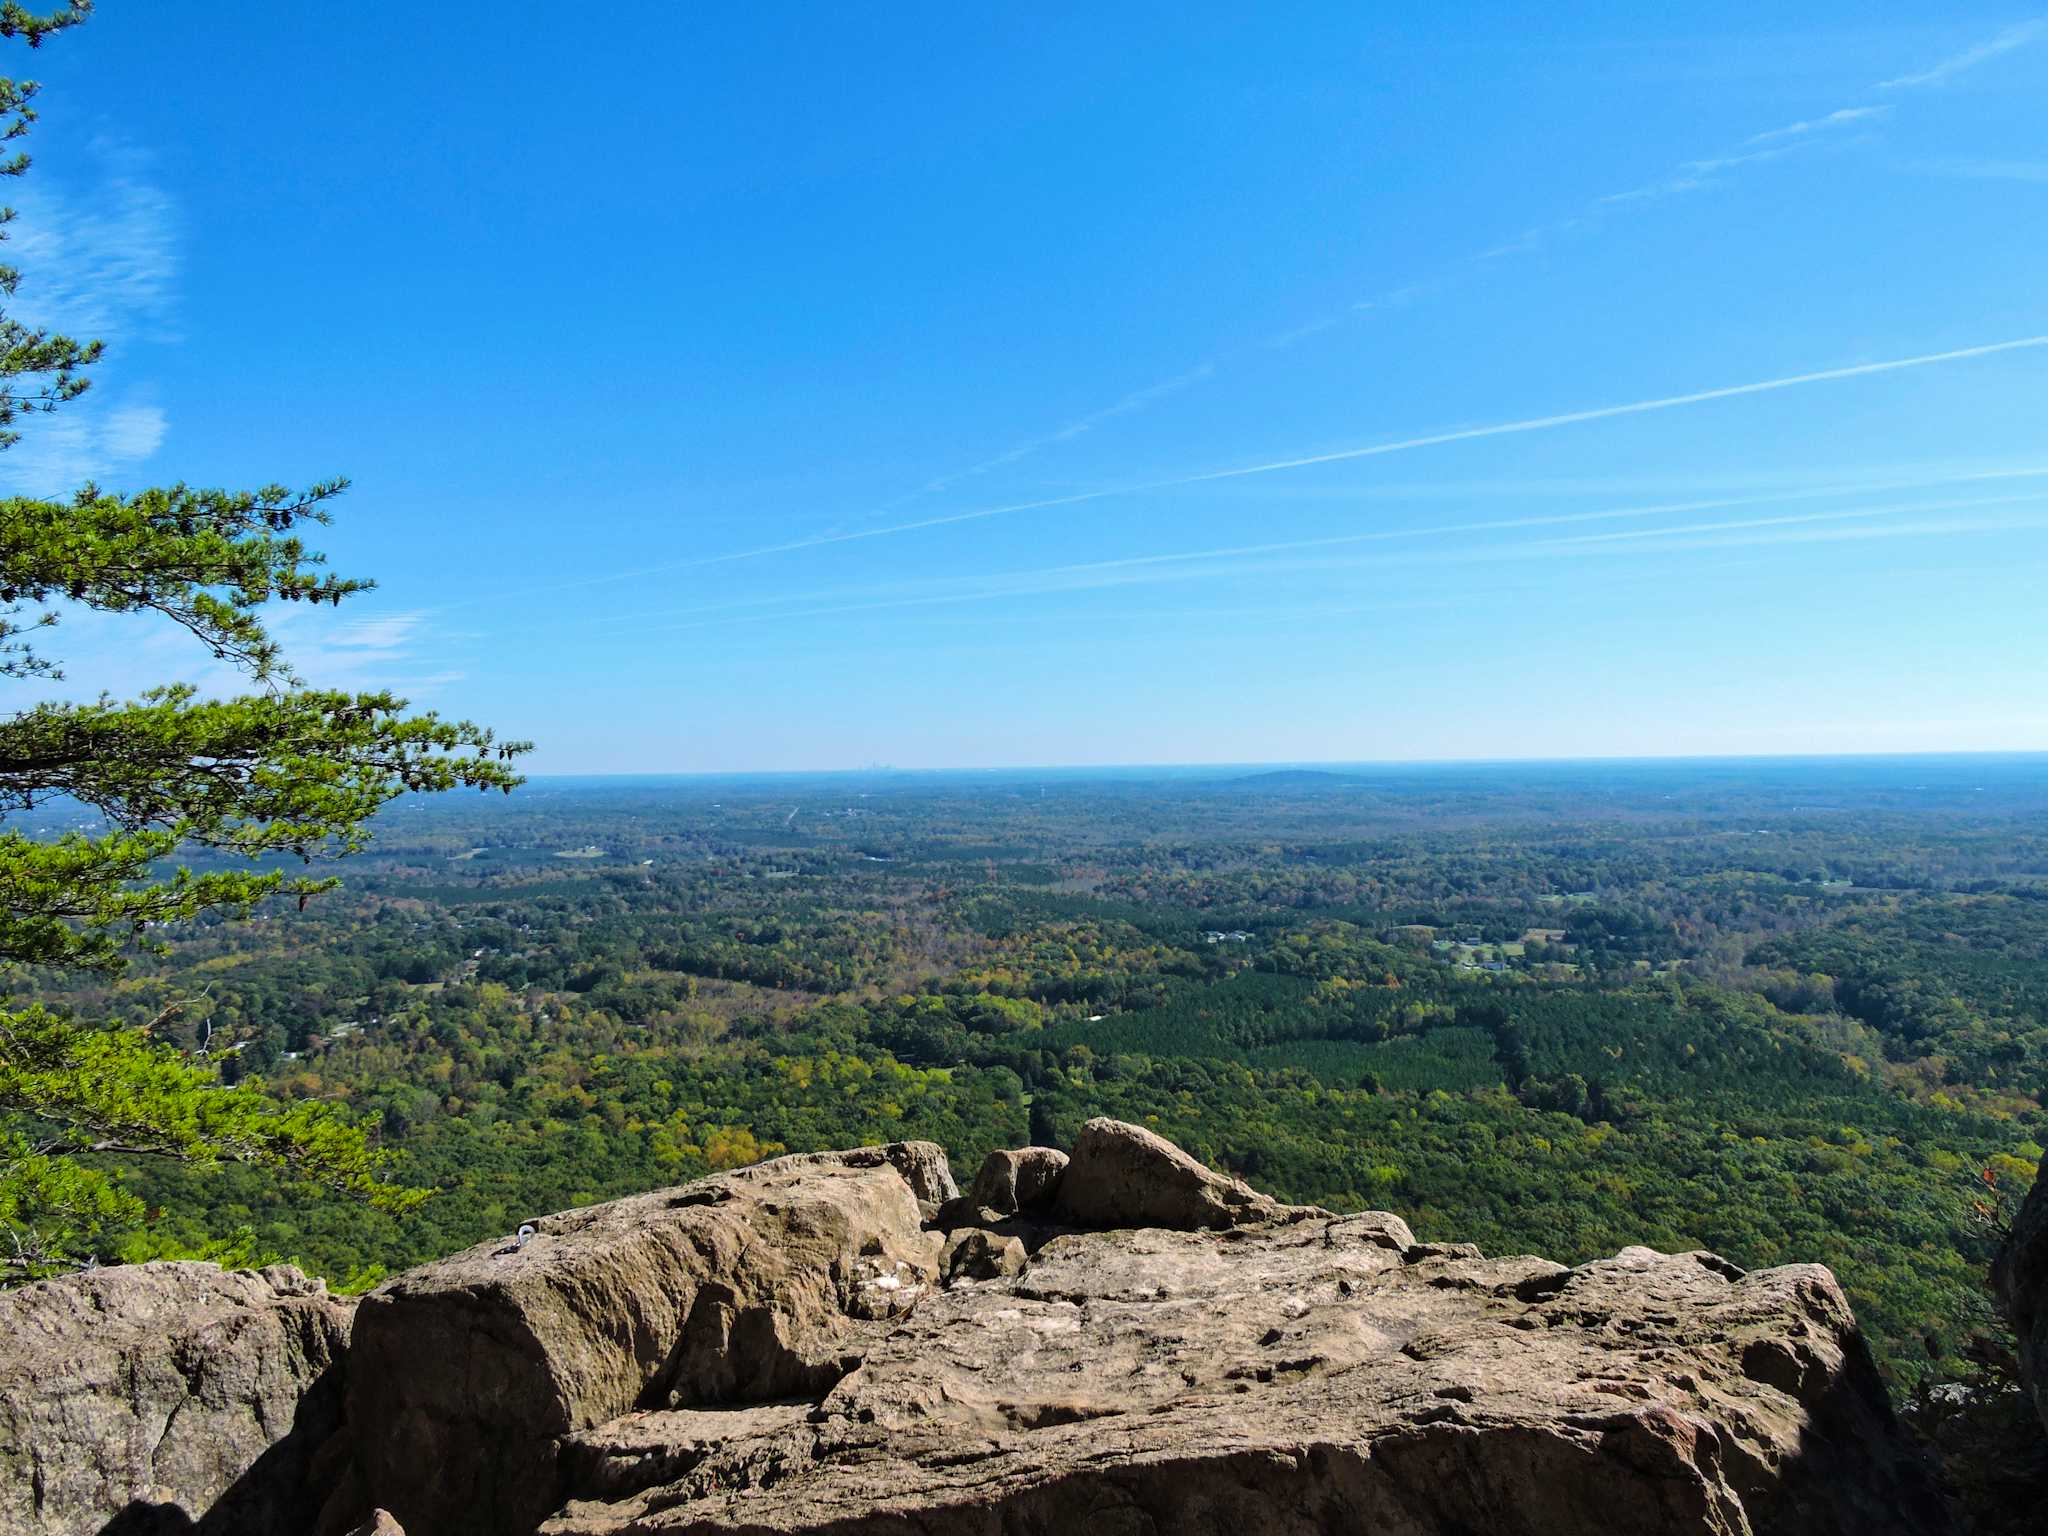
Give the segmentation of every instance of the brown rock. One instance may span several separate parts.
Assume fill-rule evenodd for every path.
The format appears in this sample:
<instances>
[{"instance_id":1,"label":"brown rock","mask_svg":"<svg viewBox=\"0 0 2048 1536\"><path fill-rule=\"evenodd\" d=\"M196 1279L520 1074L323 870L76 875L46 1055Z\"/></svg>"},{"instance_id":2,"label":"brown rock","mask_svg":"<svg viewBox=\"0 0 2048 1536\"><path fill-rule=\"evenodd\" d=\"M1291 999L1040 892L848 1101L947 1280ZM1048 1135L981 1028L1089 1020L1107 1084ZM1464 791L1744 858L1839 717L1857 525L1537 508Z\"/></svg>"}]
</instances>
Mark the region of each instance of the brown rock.
<instances>
[{"instance_id":1,"label":"brown rock","mask_svg":"<svg viewBox=\"0 0 2048 1536\"><path fill-rule=\"evenodd\" d=\"M2044 1425L2048 1425L2048 1165L2044 1165L2020 1210L1993 1267L1993 1285L2017 1337L2021 1374Z\"/></svg>"},{"instance_id":2,"label":"brown rock","mask_svg":"<svg viewBox=\"0 0 2048 1536\"><path fill-rule=\"evenodd\" d=\"M985 1159L968 1192L969 1205L1004 1215L1021 1212L1037 1212L1051 1205L1069 1161L1065 1153L1049 1147L1027 1147L1022 1149L993 1151Z\"/></svg>"},{"instance_id":3,"label":"brown rock","mask_svg":"<svg viewBox=\"0 0 2048 1536\"><path fill-rule=\"evenodd\" d=\"M567 1438L636 1410L822 1396L857 1358L882 1321L904 1311L935 1285L940 1234L922 1231L919 1188L928 1199L951 1183L942 1160L897 1148L787 1157L685 1186L548 1217L527 1245L486 1244L402 1275L363 1299L347 1404L364 1492L411 1528L441 1536L528 1531L561 1501L565 1473L557 1460Z\"/></svg>"},{"instance_id":4,"label":"brown rock","mask_svg":"<svg viewBox=\"0 0 2048 1536\"><path fill-rule=\"evenodd\" d=\"M395 1279L350 1312L292 1269L228 1275L209 1265L146 1265L47 1282L0 1298L0 1532L350 1532L350 1536L529 1536L767 1535L1055 1536L1086 1532L1268 1536L1362 1530L1393 1536L1605 1536L1625 1531L1751 1536L1904 1536L1949 1528L1925 1470L1899 1432L1842 1292L1826 1269L1806 1264L1748 1274L1716 1256L1633 1249L1573 1270L1535 1257L1489 1259L1469 1243L1417 1243L1399 1217L1277 1206L1136 1127L1091 1121L1044 1217L976 1205L1027 1186L1013 1160L963 1200L929 1143L800 1156L544 1220L530 1243L486 1245ZM2038 1188L1997 1271L2040 1378L2044 1196ZM921 1224L941 1204L985 1218L947 1234ZM336 1430L345 1347L349 1421Z\"/></svg>"},{"instance_id":5,"label":"brown rock","mask_svg":"<svg viewBox=\"0 0 2048 1536\"><path fill-rule=\"evenodd\" d=\"M1826 1269L1805 1265L1747 1274L1715 1256L1632 1250L1574 1270L1537 1258L1488 1259L1469 1243L1418 1244L1398 1216L1339 1217L1269 1201L1138 1128L1091 1121L1043 1216L1000 1209L1015 1161L951 1201L933 1160L894 1148L787 1158L683 1188L546 1219L527 1247L487 1246L399 1278L362 1304L349 1373L359 1512L373 1500L419 1531L565 1536L714 1532L1046 1536L1069 1532L1297 1533L1369 1530L1392 1536L1604 1536L1628 1530L1751 1536L1890 1536L1947 1529L1926 1473L1900 1434L1843 1296ZM978 1215L947 1235L919 1224L939 1204Z\"/></svg>"},{"instance_id":6,"label":"brown rock","mask_svg":"<svg viewBox=\"0 0 2048 1536\"><path fill-rule=\"evenodd\" d=\"M1572 1271L1536 1258L1486 1259L1460 1246L1421 1247L1395 1216L1370 1214L1227 1230L1083 1232L1052 1238L1018 1279L934 1294L880 1338L816 1409L793 1408L742 1423L701 1411L647 1416L619 1435L665 1477L625 1494L615 1470L602 1488L588 1485L542 1529L553 1536L712 1532L1049 1536L1068 1532L1277 1534L1368 1530L1388 1536L1603 1536L1626 1531L1756 1536L1883 1536L1945 1531L1945 1513L1896 1426L1843 1296L1825 1268L1803 1265L1746 1275L1710 1255L1669 1256L1637 1248Z\"/></svg>"},{"instance_id":7,"label":"brown rock","mask_svg":"<svg viewBox=\"0 0 2048 1536\"><path fill-rule=\"evenodd\" d=\"M637 1415L574 1440L584 1457L548 1536L716 1532L1050 1536L1068 1532L1195 1532L1238 1536L1367 1530L1386 1536L1581 1536L1628 1530L1746 1536L1834 1536L1948 1530L1947 1513L1896 1423L1839 1286L1819 1265L1746 1274L1710 1252L1667 1255L1638 1247L1573 1271L1532 1256L1490 1260L1469 1243L1417 1243L1401 1219L1379 1211L1341 1219L1264 1201L1133 1126L1092 1121L1060 1186L1058 1217L1121 1229L1039 1234L1021 1274L923 1296L819 1402L730 1414L699 1409ZM948 1238L947 1267L1007 1236L966 1228ZM1140 1212L1174 1221L1179 1229L1132 1227Z\"/></svg>"},{"instance_id":8,"label":"brown rock","mask_svg":"<svg viewBox=\"0 0 2048 1536\"><path fill-rule=\"evenodd\" d=\"M876 1150L905 1178L917 1200L923 1217L929 1220L941 1204L957 1197L960 1192L952 1174L945 1151L939 1144L927 1141L912 1141L889 1144ZM827 1156L843 1158L856 1154L834 1153Z\"/></svg>"},{"instance_id":9,"label":"brown rock","mask_svg":"<svg viewBox=\"0 0 2048 1536\"><path fill-rule=\"evenodd\" d=\"M227 1272L212 1264L156 1262L92 1270L0 1293L0 1530L60 1534L156 1528L235 1532L309 1530L326 1492L314 1458L341 1420L341 1367L348 1347L352 1308L288 1265L257 1272Z\"/></svg>"},{"instance_id":10,"label":"brown rock","mask_svg":"<svg viewBox=\"0 0 2048 1536\"><path fill-rule=\"evenodd\" d=\"M565 1439L562 1452L567 1483L586 1497L622 1498L676 1480L718 1455L736 1474L759 1475L747 1458L751 1447L776 1447L781 1432L799 1427L814 1409L810 1402L729 1409L658 1410L631 1413Z\"/></svg>"},{"instance_id":11,"label":"brown rock","mask_svg":"<svg viewBox=\"0 0 2048 1536\"><path fill-rule=\"evenodd\" d=\"M963 1280L977 1281L1004 1278L1021 1273L1027 1262L1026 1250L1019 1238L975 1228L970 1228L951 1234L942 1252L940 1266L948 1286Z\"/></svg>"},{"instance_id":12,"label":"brown rock","mask_svg":"<svg viewBox=\"0 0 2048 1536\"><path fill-rule=\"evenodd\" d=\"M1086 1122L1059 1184L1052 1212L1063 1222L1085 1227L1150 1227L1177 1230L1219 1229L1329 1213L1310 1207L1286 1207L1239 1181L1212 1171L1174 1145L1145 1128L1103 1117Z\"/></svg>"}]
</instances>

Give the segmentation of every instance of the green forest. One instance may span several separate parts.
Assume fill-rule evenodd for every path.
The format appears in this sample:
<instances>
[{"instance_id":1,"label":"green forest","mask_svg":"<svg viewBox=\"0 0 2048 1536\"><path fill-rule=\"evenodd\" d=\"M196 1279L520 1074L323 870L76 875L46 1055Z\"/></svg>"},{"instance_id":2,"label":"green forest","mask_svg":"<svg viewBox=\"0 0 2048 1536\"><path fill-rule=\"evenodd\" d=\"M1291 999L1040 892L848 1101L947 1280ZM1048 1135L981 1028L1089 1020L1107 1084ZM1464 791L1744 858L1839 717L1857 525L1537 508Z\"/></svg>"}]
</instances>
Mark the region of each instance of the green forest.
<instances>
[{"instance_id":1,"label":"green forest","mask_svg":"<svg viewBox=\"0 0 2048 1536\"><path fill-rule=\"evenodd\" d=\"M793 1151L923 1136L942 1142L965 1173L992 1147L1066 1141L1096 1113L1139 1121L1282 1199L1399 1212L1421 1236L1577 1262L1632 1244L1710 1249L1748 1267L1814 1259L1836 1268L1900 1394L1941 1379L1992 1329L1984 1269L2041 1156L2048 1046L2048 840L2037 831L2041 779L2023 764L1972 794L1915 765L1848 784L1823 769L1614 769L1170 778L1071 775L1012 783L901 775L635 784L540 780L507 799L394 802L340 888L236 922L207 914L154 927L148 952L116 975L26 970L27 992L75 1020L153 1032L226 1083L337 1111L391 1157L390 1176L431 1196L411 1209L341 1198L263 1168L102 1159L144 1213L92 1237L107 1260L193 1252L294 1259L346 1288L512 1229L527 1217Z\"/></svg>"}]
</instances>

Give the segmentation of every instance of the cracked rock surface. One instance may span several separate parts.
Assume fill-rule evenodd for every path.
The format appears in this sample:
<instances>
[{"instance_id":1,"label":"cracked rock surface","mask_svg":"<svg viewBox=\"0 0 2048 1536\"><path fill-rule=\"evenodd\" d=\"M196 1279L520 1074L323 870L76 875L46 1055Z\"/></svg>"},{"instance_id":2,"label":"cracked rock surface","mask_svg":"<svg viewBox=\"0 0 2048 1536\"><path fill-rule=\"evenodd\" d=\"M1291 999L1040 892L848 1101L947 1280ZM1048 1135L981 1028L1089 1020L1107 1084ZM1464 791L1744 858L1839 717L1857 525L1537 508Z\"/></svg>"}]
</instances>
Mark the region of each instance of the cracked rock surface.
<instances>
[{"instance_id":1,"label":"cracked rock surface","mask_svg":"<svg viewBox=\"0 0 2048 1536\"><path fill-rule=\"evenodd\" d=\"M443 1536L530 1531L561 1502L575 1467L586 1464L580 1436L628 1413L823 1397L891 1325L936 1285L942 1234L924 1229L924 1213L955 1193L940 1148L914 1143L842 1153L789 1156L694 1183L543 1218L524 1248L486 1244L405 1273L365 1297L358 1311L346 1404L362 1488L410 1530Z\"/></svg>"},{"instance_id":2,"label":"cracked rock surface","mask_svg":"<svg viewBox=\"0 0 2048 1536\"><path fill-rule=\"evenodd\" d=\"M366 1462L369 1493L415 1531L625 1533L927 1533L931 1536L1372 1531L1382 1536L1649 1531L1840 1536L1947 1529L1929 1479L1896 1426L1843 1294L1827 1269L1803 1264L1746 1275L1717 1256L1632 1249L1573 1270L1533 1257L1487 1258L1469 1244L1418 1244L1399 1217L1282 1206L1206 1169L1143 1129L1098 1120L1066 1164L999 1153L979 1196L1018 1189L1020 1167L1045 1169L1029 1197L932 1203L882 1151L790 1160L542 1223L555 1239L508 1260L473 1254L407 1276L366 1301L358 1338L384 1338L374 1367L361 1347L353 1405L377 1403L393 1455ZM713 1350L695 1349L690 1321L710 1286L735 1296ZM416 1473L387 1475L400 1450L458 1492L459 1506L422 1501ZM462 1386L365 1384L401 1357ZM484 1401L511 1410L488 1432L452 1433L443 1421ZM520 1466L535 1470L515 1510L501 1494ZM816 1370L760 1369L762 1359L816 1361Z\"/></svg>"},{"instance_id":3,"label":"cracked rock surface","mask_svg":"<svg viewBox=\"0 0 2048 1536\"><path fill-rule=\"evenodd\" d=\"M38 1282L0 1296L0 1531L89 1535L120 1515L136 1530L277 1531L310 1530L326 1492L317 1454L335 1433L342 1415L338 1366L348 1346L351 1307L289 1265L256 1272L224 1272L212 1264L157 1262L101 1269Z\"/></svg>"},{"instance_id":4,"label":"cracked rock surface","mask_svg":"<svg viewBox=\"0 0 2048 1536\"><path fill-rule=\"evenodd\" d=\"M638 1492L577 1499L544 1528L555 1536L629 1532L1233 1532L1860 1532L1941 1530L1943 1516L1890 1420L1839 1289L1825 1269L1805 1265L1734 1278L1717 1260L1636 1249L1572 1271L1535 1259L1436 1253L1413 1244L1398 1217L1373 1214L1222 1235L1145 1230L1060 1235L1043 1245L1017 1279L939 1294L910 1312L811 1413L766 1421L708 1445L683 1420L665 1432L704 1445L700 1460Z\"/></svg>"},{"instance_id":5,"label":"cracked rock surface","mask_svg":"<svg viewBox=\"0 0 2048 1536\"><path fill-rule=\"evenodd\" d=\"M1746 1274L1718 1256L1634 1248L1572 1269L1533 1256L1489 1258L1468 1243L1418 1243L1399 1216L1284 1206L1206 1168L1143 1128L1094 1120L1065 1160L1048 1148L994 1154L963 1197L936 1145L916 1143L798 1156L540 1220L530 1242L485 1244L386 1282L351 1311L290 1270L224 1275L212 1266L156 1264L50 1281L1 1298L0 1532L267 1532L362 1536L796 1536L1245 1536L1371 1532L1375 1536L1614 1536L1627 1532L1768 1536L1903 1536L1949 1529L1929 1475L1897 1426L1842 1291L1825 1267L1801 1264Z\"/></svg>"}]
</instances>

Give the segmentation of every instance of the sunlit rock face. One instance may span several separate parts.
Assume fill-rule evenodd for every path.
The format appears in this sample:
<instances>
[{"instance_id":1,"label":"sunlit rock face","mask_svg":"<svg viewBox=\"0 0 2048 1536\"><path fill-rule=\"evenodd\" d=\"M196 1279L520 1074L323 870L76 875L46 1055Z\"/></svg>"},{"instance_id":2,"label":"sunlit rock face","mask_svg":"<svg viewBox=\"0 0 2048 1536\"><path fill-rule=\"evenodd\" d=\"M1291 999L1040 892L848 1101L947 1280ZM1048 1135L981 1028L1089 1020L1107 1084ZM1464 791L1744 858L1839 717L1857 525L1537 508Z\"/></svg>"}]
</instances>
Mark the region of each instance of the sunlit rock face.
<instances>
[{"instance_id":1,"label":"sunlit rock face","mask_svg":"<svg viewBox=\"0 0 2048 1536\"><path fill-rule=\"evenodd\" d=\"M1468 1245L1417 1243L1399 1217L1281 1206L1198 1164L1142 1128L1095 1121L1063 1164L1051 1155L1000 1154L960 1198L924 1146L780 1160L683 1188L550 1218L524 1249L478 1249L394 1280L363 1303L349 1395L362 1498L416 1531L606 1536L625 1532L1221 1533L1838 1533L1943 1531L1946 1519L1924 1470L1898 1430L1840 1287L1817 1265L1744 1274L1716 1256L1631 1250L1572 1270L1534 1257L1487 1258Z\"/></svg>"},{"instance_id":2,"label":"sunlit rock face","mask_svg":"<svg viewBox=\"0 0 2048 1536\"><path fill-rule=\"evenodd\" d=\"M939 1148L923 1142L783 1158L688 1185L538 1219L530 1231L399 1275L351 1309L294 1271L155 1264L43 1283L0 1297L0 1533L305 1532L315 1536L622 1536L626 1533L923 1533L927 1536L1373 1532L1377 1536L1609 1536L1622 1531L1799 1536L1942 1532L1948 1524L1926 1472L1897 1428L1844 1296L1827 1269L1805 1264L1746 1274L1715 1255L1631 1249L1572 1270L1536 1257L1487 1258L1471 1245L1418 1243L1399 1216L1279 1205L1138 1127L1097 1119L1071 1149L995 1153L962 1196ZM2000 1274L2038 1351L2043 1199L2037 1194Z\"/></svg>"},{"instance_id":3,"label":"sunlit rock face","mask_svg":"<svg viewBox=\"0 0 2048 1536\"><path fill-rule=\"evenodd\" d=\"M311 1530L337 1468L334 1447L342 1415L341 1371L348 1344L352 1306L327 1295L324 1285L282 1264L257 1272L225 1272L212 1264L159 1262L86 1271L0 1293L0 1531L89 1536L105 1531L292 1531Z\"/></svg>"},{"instance_id":4,"label":"sunlit rock face","mask_svg":"<svg viewBox=\"0 0 2048 1536\"><path fill-rule=\"evenodd\" d=\"M690 1184L543 1218L524 1244L482 1245L401 1275L365 1298L359 1311L347 1393L357 1464L367 1496L410 1529L449 1534L529 1531L561 1504L573 1483L564 1453L574 1438L628 1413L823 1398L890 1328L936 1288L943 1233L926 1228L924 1214L955 1192L940 1148L914 1143L845 1153L787 1157Z\"/></svg>"}]
</instances>

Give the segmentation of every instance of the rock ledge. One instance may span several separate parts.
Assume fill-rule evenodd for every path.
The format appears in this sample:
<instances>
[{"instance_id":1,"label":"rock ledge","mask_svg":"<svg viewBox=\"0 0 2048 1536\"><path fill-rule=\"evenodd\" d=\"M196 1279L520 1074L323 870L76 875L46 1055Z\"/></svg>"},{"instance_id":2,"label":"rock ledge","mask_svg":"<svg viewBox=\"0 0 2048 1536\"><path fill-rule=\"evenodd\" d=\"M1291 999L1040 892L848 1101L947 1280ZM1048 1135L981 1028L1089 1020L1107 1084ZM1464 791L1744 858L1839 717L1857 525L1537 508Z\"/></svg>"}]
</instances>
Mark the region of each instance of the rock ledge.
<instances>
[{"instance_id":1,"label":"rock ledge","mask_svg":"<svg viewBox=\"0 0 2048 1536\"><path fill-rule=\"evenodd\" d=\"M1713 1255L1633 1249L1572 1269L1532 1256L1489 1258L1469 1244L1418 1243L1399 1216L1284 1206L1210 1170L1144 1128L1096 1119L1066 1157L1044 1148L994 1154L962 1197L938 1147L924 1142L793 1157L541 1220L531 1242L487 1244L394 1278L360 1303L346 1360L346 1422L304 1466L289 1521L219 1523L217 1476L189 1478L199 1530L307 1530L305 1504L326 1500L317 1535L436 1536L765 1536L1048 1536L1092 1532L1249 1536L1367 1530L1392 1536L1608 1536L1621 1530L1748 1536L1881 1536L1949 1529L1931 1480L1896 1425L1842 1290L1820 1265L1747 1272ZM223 1410L332 1429L347 1309L260 1277L212 1275L250 1293L256 1342L299 1328L303 1396L277 1408ZM44 1323L49 1373L110 1382L141 1351L138 1331L96 1342ZM26 1306L33 1319L136 1304L80 1287ZM47 1418L24 1426L53 1455L90 1427ZM98 1522L0 1521L0 1529L102 1531ZM205 1348L239 1360L240 1338L216 1331ZM21 1454L24 1393L4 1405Z\"/></svg>"}]
</instances>

